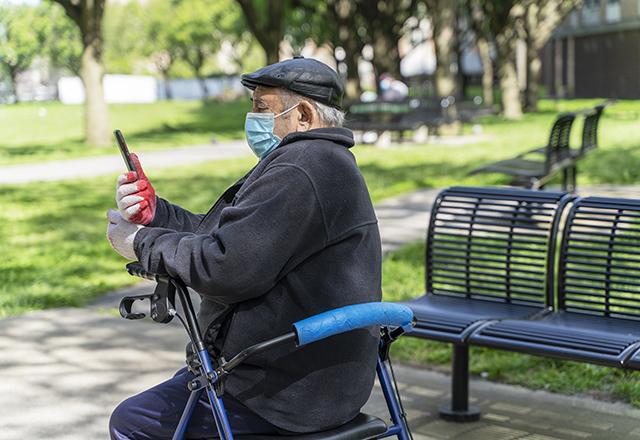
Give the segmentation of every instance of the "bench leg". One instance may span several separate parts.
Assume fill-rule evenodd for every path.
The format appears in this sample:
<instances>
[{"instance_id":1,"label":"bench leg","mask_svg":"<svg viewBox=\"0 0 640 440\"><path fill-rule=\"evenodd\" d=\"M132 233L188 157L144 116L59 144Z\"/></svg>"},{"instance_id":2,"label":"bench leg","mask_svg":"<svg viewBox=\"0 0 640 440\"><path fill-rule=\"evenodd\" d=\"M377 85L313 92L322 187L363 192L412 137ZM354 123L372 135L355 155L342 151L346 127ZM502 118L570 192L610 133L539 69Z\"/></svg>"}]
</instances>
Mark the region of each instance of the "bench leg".
<instances>
[{"instance_id":1,"label":"bench leg","mask_svg":"<svg viewBox=\"0 0 640 440\"><path fill-rule=\"evenodd\" d=\"M452 369L452 398L451 405L440 407L439 412L441 418L448 421L463 422L477 421L480 417L480 412L478 408L473 406L469 406L469 347L466 345L453 344Z\"/></svg>"},{"instance_id":2,"label":"bench leg","mask_svg":"<svg viewBox=\"0 0 640 440\"><path fill-rule=\"evenodd\" d=\"M562 191L567 191L570 177L570 171L568 168L564 168L562 172L563 176L562 179L562 183L561 187Z\"/></svg>"}]
</instances>

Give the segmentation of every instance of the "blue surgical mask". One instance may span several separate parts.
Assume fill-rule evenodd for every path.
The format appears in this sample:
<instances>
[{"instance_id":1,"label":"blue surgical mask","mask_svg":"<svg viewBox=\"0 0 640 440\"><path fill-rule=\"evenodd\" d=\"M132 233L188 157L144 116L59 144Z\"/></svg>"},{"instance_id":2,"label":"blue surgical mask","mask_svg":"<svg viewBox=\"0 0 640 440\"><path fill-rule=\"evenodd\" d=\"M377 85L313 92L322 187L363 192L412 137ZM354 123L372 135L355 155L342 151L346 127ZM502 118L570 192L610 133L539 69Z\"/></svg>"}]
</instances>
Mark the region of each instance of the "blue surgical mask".
<instances>
[{"instance_id":1,"label":"blue surgical mask","mask_svg":"<svg viewBox=\"0 0 640 440\"><path fill-rule=\"evenodd\" d=\"M249 146L258 158L262 159L268 155L282 140L273 133L276 118L285 114L294 109L299 104L297 104L278 114L270 113L257 113L251 112L247 113L245 123L245 135Z\"/></svg>"}]
</instances>

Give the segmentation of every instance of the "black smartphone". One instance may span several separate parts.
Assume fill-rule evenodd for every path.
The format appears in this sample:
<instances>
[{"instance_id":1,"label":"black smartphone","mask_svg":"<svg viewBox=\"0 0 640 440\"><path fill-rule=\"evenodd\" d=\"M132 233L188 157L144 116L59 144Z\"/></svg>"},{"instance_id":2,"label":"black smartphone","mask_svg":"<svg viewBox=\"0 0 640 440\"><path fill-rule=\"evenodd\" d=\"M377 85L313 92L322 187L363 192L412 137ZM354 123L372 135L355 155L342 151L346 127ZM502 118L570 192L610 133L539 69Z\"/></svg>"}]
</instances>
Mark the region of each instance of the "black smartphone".
<instances>
[{"instance_id":1,"label":"black smartphone","mask_svg":"<svg viewBox=\"0 0 640 440\"><path fill-rule=\"evenodd\" d=\"M117 129L113 132L117 141L123 158L126 166L129 171L135 171L135 167L130 157L130 154L126 143L121 131Z\"/></svg>"}]
</instances>

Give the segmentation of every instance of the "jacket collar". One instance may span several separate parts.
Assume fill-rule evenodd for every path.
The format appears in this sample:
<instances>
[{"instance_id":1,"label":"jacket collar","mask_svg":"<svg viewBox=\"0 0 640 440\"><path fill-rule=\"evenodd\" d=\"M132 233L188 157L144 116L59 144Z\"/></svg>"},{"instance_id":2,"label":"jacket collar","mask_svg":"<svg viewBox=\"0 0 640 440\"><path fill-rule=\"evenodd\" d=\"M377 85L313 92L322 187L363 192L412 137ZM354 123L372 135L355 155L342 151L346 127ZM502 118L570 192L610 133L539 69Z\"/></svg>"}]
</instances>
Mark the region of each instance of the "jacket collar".
<instances>
[{"instance_id":1,"label":"jacket collar","mask_svg":"<svg viewBox=\"0 0 640 440\"><path fill-rule=\"evenodd\" d=\"M346 148L351 148L355 143L352 131L346 128L340 127L332 127L330 128L318 128L303 132L293 132L286 135L279 145L278 148L291 143L303 140L327 140L340 145Z\"/></svg>"}]
</instances>

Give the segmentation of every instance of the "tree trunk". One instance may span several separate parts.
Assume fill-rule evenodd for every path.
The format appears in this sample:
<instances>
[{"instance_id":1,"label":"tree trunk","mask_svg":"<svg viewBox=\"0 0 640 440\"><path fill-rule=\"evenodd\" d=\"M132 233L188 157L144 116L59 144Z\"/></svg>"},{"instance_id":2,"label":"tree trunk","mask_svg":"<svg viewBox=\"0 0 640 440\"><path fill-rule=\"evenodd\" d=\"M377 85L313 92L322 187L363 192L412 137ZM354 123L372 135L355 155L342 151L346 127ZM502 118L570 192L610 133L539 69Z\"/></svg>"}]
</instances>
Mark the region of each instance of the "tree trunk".
<instances>
[{"instance_id":1,"label":"tree trunk","mask_svg":"<svg viewBox=\"0 0 640 440\"><path fill-rule=\"evenodd\" d=\"M459 93L457 85L457 55L455 50L456 46L456 14L454 2L447 0L441 0L434 2L437 10L432 14L433 20L433 32L435 36L435 46L437 66L435 76L436 89L438 96L444 97L450 95L458 97Z\"/></svg>"},{"instance_id":2,"label":"tree trunk","mask_svg":"<svg viewBox=\"0 0 640 440\"><path fill-rule=\"evenodd\" d=\"M397 79L401 77L400 68L400 57L397 42L389 39L381 32L375 32L374 43L373 42L374 55L373 64L376 71L376 83L382 73L388 73Z\"/></svg>"},{"instance_id":3,"label":"tree trunk","mask_svg":"<svg viewBox=\"0 0 640 440\"><path fill-rule=\"evenodd\" d=\"M542 64L539 51L529 46L527 48L527 80L525 96L525 107L527 111L534 112L538 111L538 104L539 86L541 78L541 70Z\"/></svg>"},{"instance_id":4,"label":"tree trunk","mask_svg":"<svg viewBox=\"0 0 640 440\"><path fill-rule=\"evenodd\" d=\"M263 47L265 51L267 64L273 64L279 62L279 45L280 41L278 38L277 40L273 40L266 42L264 42Z\"/></svg>"},{"instance_id":5,"label":"tree trunk","mask_svg":"<svg viewBox=\"0 0 640 440\"><path fill-rule=\"evenodd\" d=\"M161 73L163 79L165 92L165 99L168 100L172 100L172 94L170 84L170 80L168 70L162 70Z\"/></svg>"},{"instance_id":6,"label":"tree trunk","mask_svg":"<svg viewBox=\"0 0 640 440\"><path fill-rule=\"evenodd\" d=\"M289 2L282 0L268 0L266 17L263 15L255 2L251 0L237 0L241 7L245 16L247 25L254 36L265 52L268 65L279 62L279 46L284 34L284 17L286 10L289 6Z\"/></svg>"},{"instance_id":7,"label":"tree trunk","mask_svg":"<svg viewBox=\"0 0 640 440\"><path fill-rule=\"evenodd\" d=\"M344 61L346 65L347 69L347 75L346 88L345 93L347 97L353 99L357 99L361 95L362 91L359 75L358 68L359 53L347 53Z\"/></svg>"},{"instance_id":8,"label":"tree trunk","mask_svg":"<svg viewBox=\"0 0 640 440\"><path fill-rule=\"evenodd\" d=\"M208 98L209 94L208 89L206 83L206 79L202 77L198 74L197 78L201 88L202 94L202 100L206 100Z\"/></svg>"},{"instance_id":9,"label":"tree trunk","mask_svg":"<svg viewBox=\"0 0 640 440\"><path fill-rule=\"evenodd\" d=\"M493 95L493 78L494 74L493 69L493 62L490 55L490 51L488 41L482 37L477 37L477 45L482 66L483 71L482 76L482 85L483 101L485 105L492 106L494 102Z\"/></svg>"},{"instance_id":10,"label":"tree trunk","mask_svg":"<svg viewBox=\"0 0 640 440\"><path fill-rule=\"evenodd\" d=\"M12 89L13 91L15 101L13 102L16 103L16 104L20 102L17 91L17 78L18 72L17 68L13 68L9 65L7 69L8 71Z\"/></svg>"},{"instance_id":11,"label":"tree trunk","mask_svg":"<svg viewBox=\"0 0 640 440\"><path fill-rule=\"evenodd\" d=\"M101 51L102 41L99 39L85 45L82 55L81 77L85 88L85 139L87 143L95 145L110 145L110 139L108 117L108 108L104 98L103 85L103 80L104 70L101 58Z\"/></svg>"},{"instance_id":12,"label":"tree trunk","mask_svg":"<svg viewBox=\"0 0 640 440\"><path fill-rule=\"evenodd\" d=\"M522 107L520 99L520 92L517 75L515 61L515 46L514 41L497 42L497 70L502 98L503 114L506 119L520 119L522 116Z\"/></svg>"}]
</instances>

